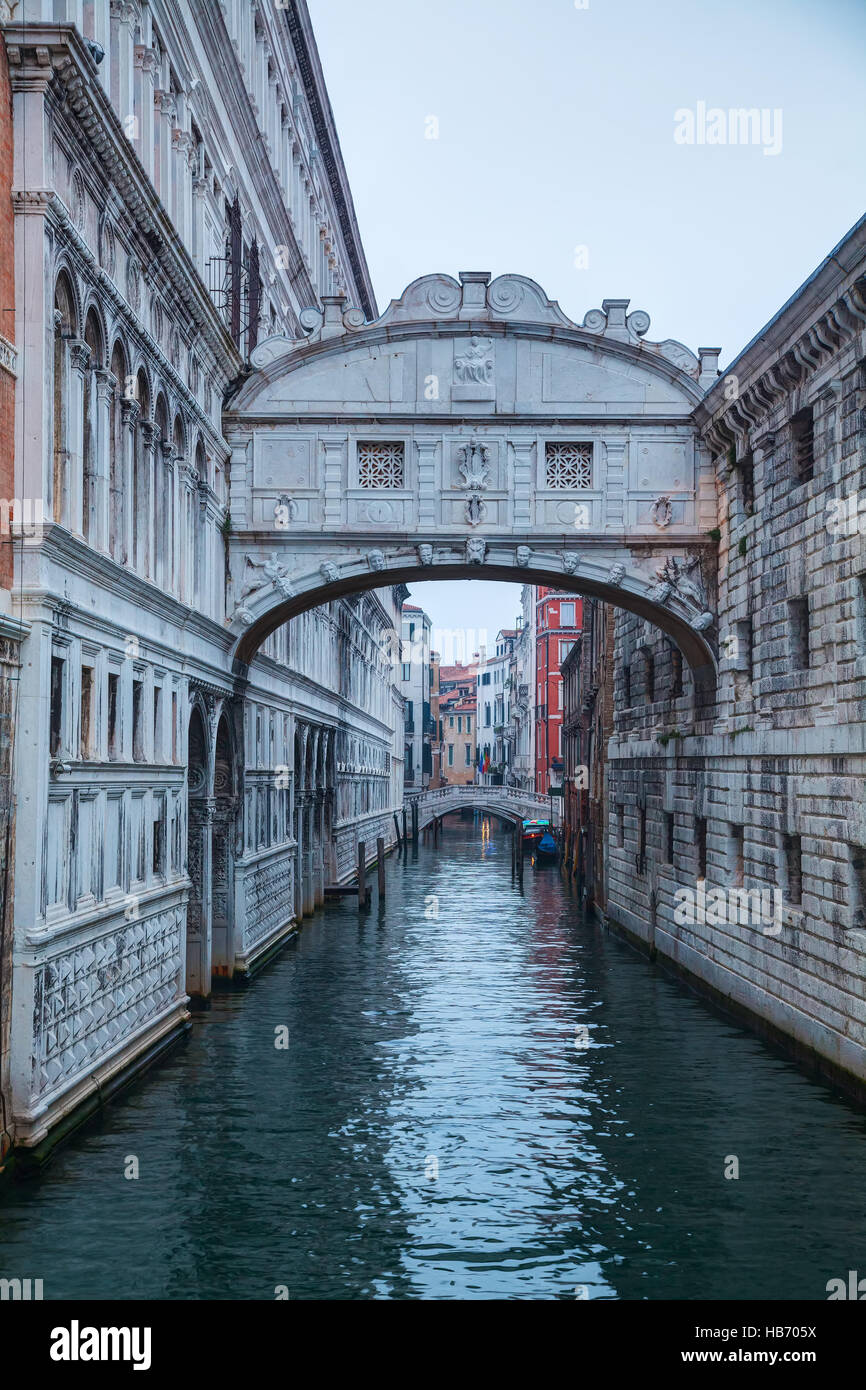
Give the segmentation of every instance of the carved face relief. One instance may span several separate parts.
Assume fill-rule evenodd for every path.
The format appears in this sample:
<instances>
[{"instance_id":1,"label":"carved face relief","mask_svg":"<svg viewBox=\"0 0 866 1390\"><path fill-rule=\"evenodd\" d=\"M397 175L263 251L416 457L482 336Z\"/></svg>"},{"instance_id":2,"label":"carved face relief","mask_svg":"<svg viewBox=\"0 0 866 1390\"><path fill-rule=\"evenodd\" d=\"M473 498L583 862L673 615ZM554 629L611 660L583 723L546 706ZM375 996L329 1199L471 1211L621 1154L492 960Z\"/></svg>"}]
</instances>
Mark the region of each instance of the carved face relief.
<instances>
[{"instance_id":1,"label":"carved face relief","mask_svg":"<svg viewBox=\"0 0 866 1390\"><path fill-rule=\"evenodd\" d=\"M417 547L419 561L422 566L428 566L432 564L433 560L433 547L429 544L422 544Z\"/></svg>"},{"instance_id":2,"label":"carved face relief","mask_svg":"<svg viewBox=\"0 0 866 1390\"><path fill-rule=\"evenodd\" d=\"M531 553L529 546L518 546L516 554L518 566L525 567L528 565Z\"/></svg>"},{"instance_id":3,"label":"carved face relief","mask_svg":"<svg viewBox=\"0 0 866 1390\"><path fill-rule=\"evenodd\" d=\"M367 555L367 561L371 570L378 572L385 568L385 558L383 552L378 550L371 550Z\"/></svg>"},{"instance_id":4,"label":"carved face relief","mask_svg":"<svg viewBox=\"0 0 866 1390\"><path fill-rule=\"evenodd\" d=\"M479 537L469 537L466 542L466 559L468 563L480 564L484 562L486 551L486 542Z\"/></svg>"}]
</instances>

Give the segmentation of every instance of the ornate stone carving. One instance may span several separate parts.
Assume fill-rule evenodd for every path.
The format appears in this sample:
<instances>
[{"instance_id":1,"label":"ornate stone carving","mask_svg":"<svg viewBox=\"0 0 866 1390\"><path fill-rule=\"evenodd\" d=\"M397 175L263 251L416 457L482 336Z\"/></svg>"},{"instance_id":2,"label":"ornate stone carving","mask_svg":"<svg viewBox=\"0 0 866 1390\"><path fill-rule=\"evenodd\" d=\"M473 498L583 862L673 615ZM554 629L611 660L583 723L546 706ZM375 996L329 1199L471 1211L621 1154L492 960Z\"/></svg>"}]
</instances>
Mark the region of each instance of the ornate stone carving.
<instances>
[{"instance_id":1,"label":"ornate stone carving","mask_svg":"<svg viewBox=\"0 0 866 1390\"><path fill-rule=\"evenodd\" d=\"M377 548L367 553L366 558L368 564L371 570L375 572L379 572L385 569L385 557L383 552Z\"/></svg>"},{"instance_id":2,"label":"ornate stone carving","mask_svg":"<svg viewBox=\"0 0 866 1390\"><path fill-rule=\"evenodd\" d=\"M561 557L563 570L565 573L572 574L578 570L580 563L580 558L575 552L562 552Z\"/></svg>"},{"instance_id":3,"label":"ornate stone carving","mask_svg":"<svg viewBox=\"0 0 866 1390\"><path fill-rule=\"evenodd\" d=\"M650 514L654 525L660 529L664 529L669 526L673 518L673 506L670 497L666 495L661 495L654 502L650 510Z\"/></svg>"},{"instance_id":4,"label":"ornate stone carving","mask_svg":"<svg viewBox=\"0 0 866 1390\"><path fill-rule=\"evenodd\" d=\"M516 553L517 563L519 567L527 567L531 554L530 546L518 546Z\"/></svg>"},{"instance_id":5,"label":"ornate stone carving","mask_svg":"<svg viewBox=\"0 0 866 1390\"><path fill-rule=\"evenodd\" d=\"M332 583L336 581L338 577L338 570L336 565L330 561L325 561L320 566L320 571L326 583Z\"/></svg>"},{"instance_id":6,"label":"ornate stone carving","mask_svg":"<svg viewBox=\"0 0 866 1390\"><path fill-rule=\"evenodd\" d=\"M714 621L714 615L706 609L694 620L693 625L696 630L703 631L712 625Z\"/></svg>"},{"instance_id":7,"label":"ornate stone carving","mask_svg":"<svg viewBox=\"0 0 866 1390\"><path fill-rule=\"evenodd\" d=\"M461 459L459 470L464 480L461 485L462 489L482 490L487 488L490 470L488 446L472 441L459 449Z\"/></svg>"},{"instance_id":8,"label":"ornate stone carving","mask_svg":"<svg viewBox=\"0 0 866 1390\"><path fill-rule=\"evenodd\" d=\"M486 505L481 498L477 494L473 494L466 502L464 510L464 516L467 523L471 526L476 526L483 521L487 513Z\"/></svg>"},{"instance_id":9,"label":"ornate stone carving","mask_svg":"<svg viewBox=\"0 0 866 1390\"><path fill-rule=\"evenodd\" d=\"M682 561L674 555L666 559L663 566L654 571L661 585L666 584L682 598L701 610L706 610L706 595L700 568L700 557L696 556Z\"/></svg>"},{"instance_id":10,"label":"ornate stone carving","mask_svg":"<svg viewBox=\"0 0 866 1390\"><path fill-rule=\"evenodd\" d=\"M492 383L494 364L492 339L473 335L466 346L459 352L455 352L454 363L455 380L462 384L471 383Z\"/></svg>"},{"instance_id":11,"label":"ornate stone carving","mask_svg":"<svg viewBox=\"0 0 866 1390\"><path fill-rule=\"evenodd\" d=\"M433 562L433 548L431 544L420 544L417 548L417 552L419 559L419 563L423 566L430 566Z\"/></svg>"},{"instance_id":12,"label":"ornate stone carving","mask_svg":"<svg viewBox=\"0 0 866 1390\"><path fill-rule=\"evenodd\" d=\"M486 556L486 542L480 537L470 537L466 539L465 548L465 554L467 563L476 564L483 564Z\"/></svg>"},{"instance_id":13,"label":"ornate stone carving","mask_svg":"<svg viewBox=\"0 0 866 1390\"><path fill-rule=\"evenodd\" d=\"M625 565L621 563L616 563L610 567L608 574L608 583L613 586L617 586L621 585L624 579L626 571Z\"/></svg>"},{"instance_id":14,"label":"ornate stone carving","mask_svg":"<svg viewBox=\"0 0 866 1390\"><path fill-rule=\"evenodd\" d=\"M36 1010L33 1055L35 1088L38 1094L50 1091L79 1074L85 1073L116 1047L119 1040L129 1038L166 1011L181 993L181 936L183 909L175 907L151 916L137 916L90 942L84 942L56 955L37 969L35 983Z\"/></svg>"}]
</instances>

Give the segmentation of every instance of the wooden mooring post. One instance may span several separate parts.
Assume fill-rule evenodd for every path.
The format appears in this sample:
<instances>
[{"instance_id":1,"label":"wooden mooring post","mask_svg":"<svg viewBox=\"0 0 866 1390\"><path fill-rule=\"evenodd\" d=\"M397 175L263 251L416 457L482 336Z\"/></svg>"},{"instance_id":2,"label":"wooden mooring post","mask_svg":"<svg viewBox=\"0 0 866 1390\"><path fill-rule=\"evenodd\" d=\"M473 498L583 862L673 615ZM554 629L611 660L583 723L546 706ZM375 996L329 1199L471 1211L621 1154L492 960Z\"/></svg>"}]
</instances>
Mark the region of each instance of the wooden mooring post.
<instances>
[{"instance_id":1,"label":"wooden mooring post","mask_svg":"<svg viewBox=\"0 0 866 1390\"><path fill-rule=\"evenodd\" d=\"M413 801L412 806L412 837L413 843L417 845L418 841L418 824L419 822L417 802Z\"/></svg>"},{"instance_id":2,"label":"wooden mooring post","mask_svg":"<svg viewBox=\"0 0 866 1390\"><path fill-rule=\"evenodd\" d=\"M377 837L377 864L378 886L378 893L380 901L384 899L386 890L385 881L385 843L383 837Z\"/></svg>"},{"instance_id":3,"label":"wooden mooring post","mask_svg":"<svg viewBox=\"0 0 866 1390\"><path fill-rule=\"evenodd\" d=\"M366 877L366 853L364 841L358 842L358 904L360 909L366 907L367 898Z\"/></svg>"},{"instance_id":4,"label":"wooden mooring post","mask_svg":"<svg viewBox=\"0 0 866 1390\"><path fill-rule=\"evenodd\" d=\"M399 821L396 811L393 814L397 843L398 847L402 847L402 840Z\"/></svg>"}]
</instances>

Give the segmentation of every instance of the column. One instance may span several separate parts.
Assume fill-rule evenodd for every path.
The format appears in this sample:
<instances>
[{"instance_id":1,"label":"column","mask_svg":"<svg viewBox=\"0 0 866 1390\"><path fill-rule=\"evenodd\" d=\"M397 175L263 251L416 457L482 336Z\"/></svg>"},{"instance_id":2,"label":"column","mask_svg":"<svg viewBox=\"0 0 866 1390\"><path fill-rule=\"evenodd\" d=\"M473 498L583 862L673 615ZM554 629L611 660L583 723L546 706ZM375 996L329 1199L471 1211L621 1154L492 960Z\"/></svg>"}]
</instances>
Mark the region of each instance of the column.
<instances>
[{"instance_id":1,"label":"column","mask_svg":"<svg viewBox=\"0 0 866 1390\"><path fill-rule=\"evenodd\" d=\"M155 474L156 434L155 427L149 422L143 422L140 427L141 447L140 500L136 499L136 506L140 510L135 522L140 543L140 562L137 567L142 575L151 579L155 577L154 555L155 539Z\"/></svg>"},{"instance_id":2,"label":"column","mask_svg":"<svg viewBox=\"0 0 866 1390\"><path fill-rule=\"evenodd\" d=\"M118 384L113 374L106 369L97 369L95 373L96 395L96 465L92 484L93 494L92 501L94 524L90 539L91 545L108 555L110 540L110 488L112 409Z\"/></svg>"},{"instance_id":3,"label":"column","mask_svg":"<svg viewBox=\"0 0 866 1390\"><path fill-rule=\"evenodd\" d=\"M69 360L69 392L67 422L66 525L77 535L83 535L84 453L84 433L85 375L90 369L91 353L87 342L71 339L68 344Z\"/></svg>"},{"instance_id":4,"label":"column","mask_svg":"<svg viewBox=\"0 0 866 1390\"><path fill-rule=\"evenodd\" d=\"M135 78L134 96L135 100L136 129L135 133L137 153L150 179L154 182L154 101L156 58L153 50L143 45L137 45L134 50Z\"/></svg>"},{"instance_id":5,"label":"column","mask_svg":"<svg viewBox=\"0 0 866 1390\"><path fill-rule=\"evenodd\" d=\"M165 441L162 446L163 487L162 494L164 515L158 520L164 536L163 558L164 562L162 584L164 591L174 596L176 592L175 546L176 524L176 504L175 489L176 473L174 453L170 442Z\"/></svg>"},{"instance_id":6,"label":"column","mask_svg":"<svg viewBox=\"0 0 866 1390\"><path fill-rule=\"evenodd\" d=\"M135 472L135 450L140 407L137 401L125 396L121 404L124 445L124 457L121 467L121 501L118 522L118 552L115 558L122 564L133 565L134 548L135 502L133 491Z\"/></svg>"}]
</instances>

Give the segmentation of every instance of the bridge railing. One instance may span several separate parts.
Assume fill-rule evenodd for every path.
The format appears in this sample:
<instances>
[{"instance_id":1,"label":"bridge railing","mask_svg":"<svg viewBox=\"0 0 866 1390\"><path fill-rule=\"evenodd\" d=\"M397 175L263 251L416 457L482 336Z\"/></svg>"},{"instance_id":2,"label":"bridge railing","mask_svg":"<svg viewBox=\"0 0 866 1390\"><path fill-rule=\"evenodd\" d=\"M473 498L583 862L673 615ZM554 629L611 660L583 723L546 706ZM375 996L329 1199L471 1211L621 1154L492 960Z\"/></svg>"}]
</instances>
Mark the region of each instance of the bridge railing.
<instances>
[{"instance_id":1,"label":"bridge railing","mask_svg":"<svg viewBox=\"0 0 866 1390\"><path fill-rule=\"evenodd\" d=\"M456 784L452 786L425 789L405 788L404 793L404 802L409 805L416 803L420 809L446 801L455 809L460 805L482 805L494 810L497 804L507 806L517 812L518 808L533 813L546 813L556 825L559 820L559 806L555 802L551 816L551 798L535 792L507 786L488 787L476 784Z\"/></svg>"}]
</instances>

